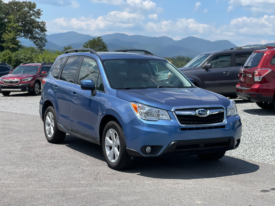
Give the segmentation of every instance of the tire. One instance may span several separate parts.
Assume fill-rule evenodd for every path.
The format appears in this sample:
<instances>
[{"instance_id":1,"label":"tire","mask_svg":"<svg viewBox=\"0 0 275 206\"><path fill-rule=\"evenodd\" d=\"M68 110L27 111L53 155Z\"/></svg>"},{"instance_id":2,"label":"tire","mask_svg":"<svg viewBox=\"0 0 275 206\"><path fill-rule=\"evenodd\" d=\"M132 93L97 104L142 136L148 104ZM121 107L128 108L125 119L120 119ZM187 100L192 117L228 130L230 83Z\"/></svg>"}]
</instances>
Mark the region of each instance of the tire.
<instances>
[{"instance_id":1,"label":"tire","mask_svg":"<svg viewBox=\"0 0 275 206\"><path fill-rule=\"evenodd\" d=\"M40 93L40 89L41 87L39 82L35 82L34 87L33 85L34 89L31 93L34 95L39 95Z\"/></svg>"},{"instance_id":2,"label":"tire","mask_svg":"<svg viewBox=\"0 0 275 206\"><path fill-rule=\"evenodd\" d=\"M66 136L66 133L63 132L58 129L57 124L56 116L55 111L53 108L54 107L49 106L46 110L46 111L44 115L44 130L45 136L48 142L53 143L59 143L63 142Z\"/></svg>"},{"instance_id":3,"label":"tire","mask_svg":"<svg viewBox=\"0 0 275 206\"><path fill-rule=\"evenodd\" d=\"M256 102L257 105L261 108L267 110L273 110L274 108L274 104L273 103L263 102Z\"/></svg>"},{"instance_id":4,"label":"tire","mask_svg":"<svg viewBox=\"0 0 275 206\"><path fill-rule=\"evenodd\" d=\"M225 155L226 151L221 151L219 152L207 154L202 154L198 155L199 158L206 161L213 161L221 159Z\"/></svg>"},{"instance_id":5,"label":"tire","mask_svg":"<svg viewBox=\"0 0 275 206\"><path fill-rule=\"evenodd\" d=\"M126 151L126 144L124 134L122 129L119 124L115 121L112 121L108 122L104 129L102 139L102 148L105 159L109 167L116 170L120 170L128 168L133 165L133 161ZM117 151L119 155L115 155L115 151ZM115 139L115 143L114 144L113 139ZM118 139L119 141L116 140Z\"/></svg>"},{"instance_id":6,"label":"tire","mask_svg":"<svg viewBox=\"0 0 275 206\"><path fill-rule=\"evenodd\" d=\"M4 95L2 96L9 96L10 94L10 92L0 92Z\"/></svg>"}]
</instances>

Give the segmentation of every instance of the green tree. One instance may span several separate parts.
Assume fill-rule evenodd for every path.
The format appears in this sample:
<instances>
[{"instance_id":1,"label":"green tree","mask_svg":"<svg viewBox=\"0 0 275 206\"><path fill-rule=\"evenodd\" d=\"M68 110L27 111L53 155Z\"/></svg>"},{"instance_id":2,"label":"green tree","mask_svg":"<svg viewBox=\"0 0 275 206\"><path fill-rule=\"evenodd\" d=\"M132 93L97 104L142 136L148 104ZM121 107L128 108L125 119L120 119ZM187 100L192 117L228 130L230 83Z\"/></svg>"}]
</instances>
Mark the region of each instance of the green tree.
<instances>
[{"instance_id":1,"label":"green tree","mask_svg":"<svg viewBox=\"0 0 275 206\"><path fill-rule=\"evenodd\" d=\"M63 53L68 50L73 49L73 47L69 45L68 46L64 46L63 49Z\"/></svg>"},{"instance_id":2,"label":"green tree","mask_svg":"<svg viewBox=\"0 0 275 206\"><path fill-rule=\"evenodd\" d=\"M18 37L20 33L17 31L21 29L18 25L19 24L15 23L15 19L13 16L9 16L8 18L7 16L8 21L6 26L5 31L2 35L2 39L1 37L2 42L1 44L5 50L9 50L13 52L18 50L21 47L20 42L21 41L17 40L17 36Z\"/></svg>"},{"instance_id":3,"label":"green tree","mask_svg":"<svg viewBox=\"0 0 275 206\"><path fill-rule=\"evenodd\" d=\"M31 40L38 48L42 49L47 41L46 38L46 22L42 21L39 21L40 18L42 14L42 10L36 8L36 3L28 1L16 1L14 0L7 3L2 3L2 9L3 15L6 20L10 15L14 16L15 20L15 22L19 25L20 29L17 31L20 33L19 38L26 38Z\"/></svg>"},{"instance_id":4,"label":"green tree","mask_svg":"<svg viewBox=\"0 0 275 206\"><path fill-rule=\"evenodd\" d=\"M101 37L96 37L98 38L95 38L84 43L83 47L86 48L90 48L95 50L96 51L108 51L108 49L106 43L103 41Z\"/></svg>"},{"instance_id":5,"label":"green tree","mask_svg":"<svg viewBox=\"0 0 275 206\"><path fill-rule=\"evenodd\" d=\"M5 30L6 25L4 16L3 11L3 4L4 4L2 0L0 0L0 51L3 51L4 49L3 45L2 47L3 39L2 41L2 36Z\"/></svg>"}]
</instances>

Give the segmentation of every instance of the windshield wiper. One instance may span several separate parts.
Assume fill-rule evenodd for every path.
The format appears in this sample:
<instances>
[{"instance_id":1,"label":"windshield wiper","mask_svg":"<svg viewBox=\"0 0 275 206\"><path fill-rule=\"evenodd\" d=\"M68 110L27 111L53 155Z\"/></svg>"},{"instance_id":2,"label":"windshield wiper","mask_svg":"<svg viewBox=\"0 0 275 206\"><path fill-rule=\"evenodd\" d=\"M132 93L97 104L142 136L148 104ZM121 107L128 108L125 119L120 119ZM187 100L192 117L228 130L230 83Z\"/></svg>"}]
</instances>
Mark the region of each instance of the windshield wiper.
<instances>
[{"instance_id":1,"label":"windshield wiper","mask_svg":"<svg viewBox=\"0 0 275 206\"><path fill-rule=\"evenodd\" d=\"M127 90L132 89L130 87L126 87L123 89Z\"/></svg>"},{"instance_id":2,"label":"windshield wiper","mask_svg":"<svg viewBox=\"0 0 275 206\"><path fill-rule=\"evenodd\" d=\"M251 66L244 66L244 68L251 68Z\"/></svg>"}]
</instances>

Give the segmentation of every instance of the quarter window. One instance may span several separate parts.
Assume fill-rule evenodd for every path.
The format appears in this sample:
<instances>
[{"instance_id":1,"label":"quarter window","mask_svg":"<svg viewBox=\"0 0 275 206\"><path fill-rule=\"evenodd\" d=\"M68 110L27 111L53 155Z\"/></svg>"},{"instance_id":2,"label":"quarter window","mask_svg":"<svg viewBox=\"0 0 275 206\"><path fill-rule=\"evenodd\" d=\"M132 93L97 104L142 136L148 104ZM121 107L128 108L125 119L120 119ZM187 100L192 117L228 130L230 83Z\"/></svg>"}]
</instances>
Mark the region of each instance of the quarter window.
<instances>
[{"instance_id":1,"label":"quarter window","mask_svg":"<svg viewBox=\"0 0 275 206\"><path fill-rule=\"evenodd\" d=\"M53 66L51 70L51 74L54 78L58 78L63 65L66 59L67 58L60 58L62 59L58 59Z\"/></svg>"},{"instance_id":2,"label":"quarter window","mask_svg":"<svg viewBox=\"0 0 275 206\"><path fill-rule=\"evenodd\" d=\"M73 83L74 83L75 78L78 68L79 65L82 57L70 57L67 61L62 72L62 74L60 78L62 80L67 81Z\"/></svg>"},{"instance_id":3,"label":"quarter window","mask_svg":"<svg viewBox=\"0 0 275 206\"><path fill-rule=\"evenodd\" d=\"M274 65L275 65L275 55L274 55L271 61L271 64Z\"/></svg>"},{"instance_id":4,"label":"quarter window","mask_svg":"<svg viewBox=\"0 0 275 206\"><path fill-rule=\"evenodd\" d=\"M236 64L236 66L243 66L244 64L251 54L252 53L237 53L239 54L235 54Z\"/></svg>"},{"instance_id":5,"label":"quarter window","mask_svg":"<svg viewBox=\"0 0 275 206\"><path fill-rule=\"evenodd\" d=\"M230 67L231 65L231 55L224 55L222 56L218 56L212 59L209 63L211 64L211 68L221 68Z\"/></svg>"}]
</instances>

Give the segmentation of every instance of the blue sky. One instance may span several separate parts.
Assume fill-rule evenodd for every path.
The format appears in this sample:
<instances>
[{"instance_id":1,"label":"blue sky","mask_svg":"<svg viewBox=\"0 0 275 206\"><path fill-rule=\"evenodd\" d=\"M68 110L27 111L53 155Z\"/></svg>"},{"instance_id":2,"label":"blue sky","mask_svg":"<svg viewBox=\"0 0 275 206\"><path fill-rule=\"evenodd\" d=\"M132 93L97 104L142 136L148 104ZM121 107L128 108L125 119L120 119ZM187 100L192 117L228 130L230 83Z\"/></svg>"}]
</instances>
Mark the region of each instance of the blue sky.
<instances>
[{"instance_id":1,"label":"blue sky","mask_svg":"<svg viewBox=\"0 0 275 206\"><path fill-rule=\"evenodd\" d=\"M181 39L188 36L194 36L212 41L225 39L239 45L275 42L275 0L33 0L43 12L42 20L47 22L48 35L49 34L71 31L88 34L95 36L119 32L131 35L136 34L151 36L168 36L174 39Z\"/></svg>"}]
</instances>

